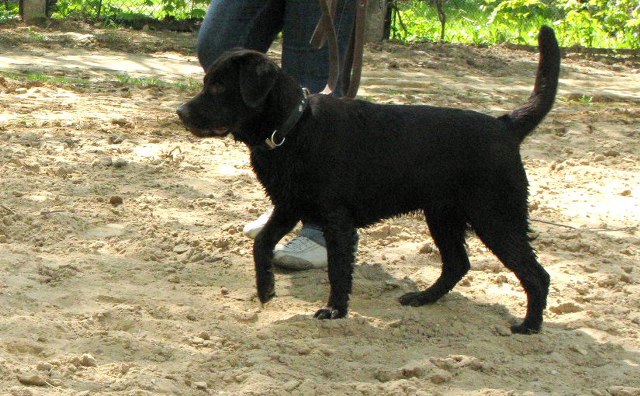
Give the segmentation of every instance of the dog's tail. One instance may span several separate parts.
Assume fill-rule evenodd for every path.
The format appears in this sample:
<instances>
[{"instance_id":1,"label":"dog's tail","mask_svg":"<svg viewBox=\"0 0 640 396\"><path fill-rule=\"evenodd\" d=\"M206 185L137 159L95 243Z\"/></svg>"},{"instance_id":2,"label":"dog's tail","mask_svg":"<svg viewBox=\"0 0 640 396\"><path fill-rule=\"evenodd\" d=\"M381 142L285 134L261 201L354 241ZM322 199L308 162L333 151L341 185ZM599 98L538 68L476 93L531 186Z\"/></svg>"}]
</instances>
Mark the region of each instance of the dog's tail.
<instances>
[{"instance_id":1,"label":"dog's tail","mask_svg":"<svg viewBox=\"0 0 640 396\"><path fill-rule=\"evenodd\" d=\"M520 143L540 123L553 106L557 90L560 66L560 50L553 29L544 25L540 30L538 38L540 55L536 79L534 89L527 103L510 113L499 118L504 122L508 124L509 129L518 136Z\"/></svg>"}]
</instances>

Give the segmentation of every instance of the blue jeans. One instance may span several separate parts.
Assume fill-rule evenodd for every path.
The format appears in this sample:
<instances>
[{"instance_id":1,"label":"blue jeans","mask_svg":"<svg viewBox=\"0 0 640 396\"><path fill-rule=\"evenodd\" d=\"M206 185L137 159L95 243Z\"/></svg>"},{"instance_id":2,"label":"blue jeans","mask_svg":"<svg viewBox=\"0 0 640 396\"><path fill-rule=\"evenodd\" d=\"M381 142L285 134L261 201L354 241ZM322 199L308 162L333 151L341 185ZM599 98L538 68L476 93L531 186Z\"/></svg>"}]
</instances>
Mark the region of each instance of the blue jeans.
<instances>
[{"instance_id":1,"label":"blue jeans","mask_svg":"<svg viewBox=\"0 0 640 396\"><path fill-rule=\"evenodd\" d=\"M312 92L319 92L325 87L329 73L329 54L327 46L319 50L308 44L321 15L320 8L317 0L212 0L198 35L196 50L199 61L205 71L225 51L235 47L243 47L263 52L267 51L279 33L282 33L282 69L289 75L297 79L300 84L306 87ZM349 44L355 16L356 0L338 0L337 11L335 21L341 59L343 59Z\"/></svg>"},{"instance_id":2,"label":"blue jeans","mask_svg":"<svg viewBox=\"0 0 640 396\"><path fill-rule=\"evenodd\" d=\"M242 47L266 53L280 32L282 35L282 68L284 72L298 80L300 84L313 92L320 92L325 88L329 74L329 52L327 46L319 50L311 46L309 42L321 15L320 7L317 0L212 0L198 34L196 50L199 61L205 72L223 52L235 47ZM339 45L340 59L344 59L349 44L355 16L356 4L355 0L338 0L335 22ZM326 247L321 227L305 222L301 234ZM334 94L341 95L339 84Z\"/></svg>"}]
</instances>

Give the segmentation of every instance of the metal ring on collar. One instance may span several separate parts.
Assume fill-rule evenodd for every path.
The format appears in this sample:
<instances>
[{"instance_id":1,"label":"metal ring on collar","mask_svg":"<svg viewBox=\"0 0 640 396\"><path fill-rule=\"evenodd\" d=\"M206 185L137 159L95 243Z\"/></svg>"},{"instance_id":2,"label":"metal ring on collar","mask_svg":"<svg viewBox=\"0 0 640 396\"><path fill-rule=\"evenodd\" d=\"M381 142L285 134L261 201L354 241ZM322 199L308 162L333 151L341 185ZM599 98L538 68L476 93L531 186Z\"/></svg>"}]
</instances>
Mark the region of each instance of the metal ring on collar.
<instances>
[{"instance_id":1,"label":"metal ring on collar","mask_svg":"<svg viewBox=\"0 0 640 396\"><path fill-rule=\"evenodd\" d=\"M270 138L266 139L266 144L271 148L269 149L274 149L281 146L286 140L286 137L283 137L282 141L278 143L277 143L274 141L275 135L277 132L277 130L274 130Z\"/></svg>"}]
</instances>

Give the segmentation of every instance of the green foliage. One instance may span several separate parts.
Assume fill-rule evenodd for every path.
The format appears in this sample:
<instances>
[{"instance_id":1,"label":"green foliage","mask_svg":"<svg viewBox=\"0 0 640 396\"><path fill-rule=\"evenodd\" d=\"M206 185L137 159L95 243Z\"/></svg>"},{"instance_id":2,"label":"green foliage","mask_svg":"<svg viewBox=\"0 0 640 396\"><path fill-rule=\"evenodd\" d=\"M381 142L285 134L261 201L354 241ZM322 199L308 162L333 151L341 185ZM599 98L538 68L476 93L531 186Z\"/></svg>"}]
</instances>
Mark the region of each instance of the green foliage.
<instances>
[{"instance_id":1,"label":"green foliage","mask_svg":"<svg viewBox=\"0 0 640 396\"><path fill-rule=\"evenodd\" d=\"M566 33L568 39L575 44L587 46L618 46L622 48L640 48L640 4L635 0L585 0L581 1L571 0L565 0L559 6L565 13L565 18L558 24Z\"/></svg>"},{"instance_id":2,"label":"green foliage","mask_svg":"<svg viewBox=\"0 0 640 396\"><path fill-rule=\"evenodd\" d=\"M432 8L427 2L419 1L411 2L411 7L402 8L402 14L403 25L402 29L394 28L394 38L410 42L416 41L426 37L435 37L438 32L438 28L434 21L437 16Z\"/></svg>"},{"instance_id":3,"label":"green foliage","mask_svg":"<svg viewBox=\"0 0 640 396\"><path fill-rule=\"evenodd\" d=\"M200 19L204 17L209 0L83 0L58 0L56 17L69 18L100 20L109 24L120 24L135 25L139 23L143 24L150 20L159 20L170 18L175 20L194 19Z\"/></svg>"},{"instance_id":4,"label":"green foliage","mask_svg":"<svg viewBox=\"0 0 640 396\"><path fill-rule=\"evenodd\" d=\"M552 17L552 12L548 6L543 2L539 0L486 0L484 5L480 7L490 13L487 23L494 32L510 32L510 37L500 37L506 41L513 41L522 44L530 43L537 35L537 28Z\"/></svg>"},{"instance_id":5,"label":"green foliage","mask_svg":"<svg viewBox=\"0 0 640 396\"><path fill-rule=\"evenodd\" d=\"M444 8L447 14L447 28L446 41L476 44L490 44L506 42L535 45L538 32L541 25L552 25L555 29L562 46L575 46L640 49L640 2L636 0L449 0ZM436 10L430 1L420 0L398 1L397 2L403 26L396 26L394 38L407 42L418 41L435 41L439 39L439 24Z\"/></svg>"},{"instance_id":6,"label":"green foliage","mask_svg":"<svg viewBox=\"0 0 640 396\"><path fill-rule=\"evenodd\" d=\"M18 3L8 2L4 4L0 3L0 24L8 22L12 20L18 19Z\"/></svg>"},{"instance_id":7,"label":"green foliage","mask_svg":"<svg viewBox=\"0 0 640 396\"><path fill-rule=\"evenodd\" d=\"M486 12L478 8L474 0L449 0L444 7L447 18L445 41L481 44L489 43L491 40L480 26L486 24L487 18ZM405 42L426 41L436 41L440 39L440 29L436 7L429 1L410 0L399 3L400 18L403 22L403 26L395 26L393 38Z\"/></svg>"},{"instance_id":8,"label":"green foliage","mask_svg":"<svg viewBox=\"0 0 640 396\"><path fill-rule=\"evenodd\" d=\"M209 4L209 0L192 0L188 2L185 0L162 0L162 11L165 15L169 15L173 16L177 19L199 18L203 18L206 11L205 7ZM152 5L155 2L151 0L144 0L148 5ZM195 8L195 6L200 5L206 6L201 8Z\"/></svg>"},{"instance_id":9,"label":"green foliage","mask_svg":"<svg viewBox=\"0 0 640 396\"><path fill-rule=\"evenodd\" d=\"M544 24L553 26L562 46L575 46L640 49L640 0L447 0L444 8L447 18L445 41L482 45L506 42L535 45L540 26ZM101 21L107 25L141 27L154 20L197 20L203 18L210 0L58 0L54 17ZM406 42L440 41L440 25L434 0L392 0L392 4L399 10L394 17L392 28L393 38ZM17 1L9 1L4 8L0 2L0 24L17 18Z\"/></svg>"}]
</instances>

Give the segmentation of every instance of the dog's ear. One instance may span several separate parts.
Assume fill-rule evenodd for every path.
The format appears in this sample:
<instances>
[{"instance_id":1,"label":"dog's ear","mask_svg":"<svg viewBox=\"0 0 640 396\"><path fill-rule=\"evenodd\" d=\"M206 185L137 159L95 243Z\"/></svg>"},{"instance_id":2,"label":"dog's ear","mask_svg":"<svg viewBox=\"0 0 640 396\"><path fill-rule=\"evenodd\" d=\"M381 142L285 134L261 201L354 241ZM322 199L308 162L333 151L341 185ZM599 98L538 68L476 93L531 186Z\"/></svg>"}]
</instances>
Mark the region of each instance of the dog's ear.
<instances>
[{"instance_id":1,"label":"dog's ear","mask_svg":"<svg viewBox=\"0 0 640 396\"><path fill-rule=\"evenodd\" d=\"M240 68L240 92L245 103L248 107L255 108L262 104L275 84L278 74L278 69L276 65L263 55L246 57L245 58Z\"/></svg>"}]
</instances>

